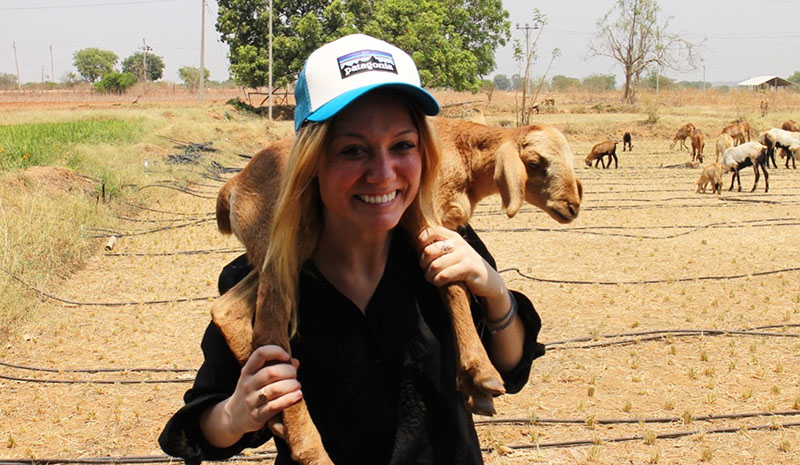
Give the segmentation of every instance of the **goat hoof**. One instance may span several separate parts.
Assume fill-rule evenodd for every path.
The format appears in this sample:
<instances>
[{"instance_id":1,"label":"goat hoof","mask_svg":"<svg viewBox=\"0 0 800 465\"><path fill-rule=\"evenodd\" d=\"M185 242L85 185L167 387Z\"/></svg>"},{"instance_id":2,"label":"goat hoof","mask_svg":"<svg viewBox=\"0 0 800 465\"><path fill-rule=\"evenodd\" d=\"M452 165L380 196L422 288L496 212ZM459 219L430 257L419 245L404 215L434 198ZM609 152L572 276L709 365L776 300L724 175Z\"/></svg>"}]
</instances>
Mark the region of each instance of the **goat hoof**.
<instances>
[{"instance_id":1,"label":"goat hoof","mask_svg":"<svg viewBox=\"0 0 800 465\"><path fill-rule=\"evenodd\" d=\"M485 416L494 416L496 413L493 403L492 397L484 394L478 394L470 397L467 401L468 408L473 414Z\"/></svg>"}]
</instances>

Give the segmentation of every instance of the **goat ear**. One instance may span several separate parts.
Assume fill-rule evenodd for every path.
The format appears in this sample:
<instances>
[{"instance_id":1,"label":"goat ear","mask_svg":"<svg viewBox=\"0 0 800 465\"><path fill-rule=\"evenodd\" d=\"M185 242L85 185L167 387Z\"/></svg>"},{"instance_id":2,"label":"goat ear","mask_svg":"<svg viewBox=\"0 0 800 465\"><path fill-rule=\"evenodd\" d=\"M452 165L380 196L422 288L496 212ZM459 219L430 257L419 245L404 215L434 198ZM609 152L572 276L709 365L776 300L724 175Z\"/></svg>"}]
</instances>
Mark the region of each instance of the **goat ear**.
<instances>
[{"instance_id":1,"label":"goat ear","mask_svg":"<svg viewBox=\"0 0 800 465\"><path fill-rule=\"evenodd\" d=\"M520 158L518 149L513 140L508 140L502 144L495 154L495 162L494 181L498 188L501 195L503 206L506 210L508 217L513 217L521 208L524 197L524 174L525 168Z\"/></svg>"}]
</instances>

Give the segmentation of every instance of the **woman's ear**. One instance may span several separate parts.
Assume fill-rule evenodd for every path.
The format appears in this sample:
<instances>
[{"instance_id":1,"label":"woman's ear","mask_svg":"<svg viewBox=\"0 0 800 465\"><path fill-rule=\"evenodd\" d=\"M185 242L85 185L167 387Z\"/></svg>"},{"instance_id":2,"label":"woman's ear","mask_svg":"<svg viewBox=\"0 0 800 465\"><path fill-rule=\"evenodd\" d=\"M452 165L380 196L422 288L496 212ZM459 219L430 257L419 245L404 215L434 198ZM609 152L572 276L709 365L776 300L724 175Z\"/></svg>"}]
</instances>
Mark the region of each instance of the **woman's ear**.
<instances>
[{"instance_id":1,"label":"woman's ear","mask_svg":"<svg viewBox=\"0 0 800 465\"><path fill-rule=\"evenodd\" d=\"M516 145L513 140L508 140L501 145L495 154L495 163L494 180L501 195L503 206L506 210L508 217L513 217L520 209L524 199L525 171L525 167L519 156L519 152Z\"/></svg>"}]
</instances>

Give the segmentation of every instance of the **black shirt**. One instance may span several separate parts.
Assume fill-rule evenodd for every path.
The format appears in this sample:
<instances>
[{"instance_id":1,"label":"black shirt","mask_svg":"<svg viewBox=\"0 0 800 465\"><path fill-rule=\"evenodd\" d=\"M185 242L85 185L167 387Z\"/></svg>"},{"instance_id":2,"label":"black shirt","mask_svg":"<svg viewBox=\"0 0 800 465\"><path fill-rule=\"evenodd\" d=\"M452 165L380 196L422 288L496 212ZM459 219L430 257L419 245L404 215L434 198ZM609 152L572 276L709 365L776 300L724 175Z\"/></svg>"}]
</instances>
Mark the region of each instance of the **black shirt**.
<instances>
[{"instance_id":1,"label":"black shirt","mask_svg":"<svg viewBox=\"0 0 800 465\"><path fill-rule=\"evenodd\" d=\"M425 280L418 262L418 255L403 232L398 231L393 236L389 257L382 277L364 312L328 282L309 260L303 265L299 279L298 333L291 341L292 355L301 361L298 376L306 403L328 453L335 464L482 464L482 457L472 418L456 388L456 360L452 329L438 290ZM184 395L185 405L169 421L158 441L167 454L184 458L188 464L228 458L248 447L258 447L272 436L267 428L246 435L234 446L223 449L215 448L206 442L198 426L200 416L205 410L233 394L240 372L240 366L217 327L212 323L208 327L201 343L205 359L190 390ZM518 392L527 382L532 361L544 353L544 347L536 341L541 322L530 301L522 294L515 292L520 317L526 328L523 359L512 371L501 373L508 393ZM241 257L225 268L220 278L221 293L232 286L250 270ZM473 247L495 267L494 261L473 231L467 228L466 237ZM292 464L287 445L276 437L278 455L275 464ZM473 299L473 315L479 327L482 311L477 299Z\"/></svg>"}]
</instances>

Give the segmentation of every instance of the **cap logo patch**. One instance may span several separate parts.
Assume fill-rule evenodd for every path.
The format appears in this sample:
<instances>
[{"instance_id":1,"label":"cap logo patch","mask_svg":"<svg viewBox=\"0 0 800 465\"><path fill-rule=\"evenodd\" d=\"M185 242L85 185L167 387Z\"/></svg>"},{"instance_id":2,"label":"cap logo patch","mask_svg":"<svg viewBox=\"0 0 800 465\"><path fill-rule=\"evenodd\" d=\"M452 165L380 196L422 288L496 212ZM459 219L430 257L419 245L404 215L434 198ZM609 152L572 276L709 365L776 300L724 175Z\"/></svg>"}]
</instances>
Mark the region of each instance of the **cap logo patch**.
<instances>
[{"instance_id":1,"label":"cap logo patch","mask_svg":"<svg viewBox=\"0 0 800 465\"><path fill-rule=\"evenodd\" d=\"M373 50L363 50L354 52L338 58L338 63L342 79L364 72L371 71L382 71L397 74L395 62L391 54L385 52Z\"/></svg>"}]
</instances>

